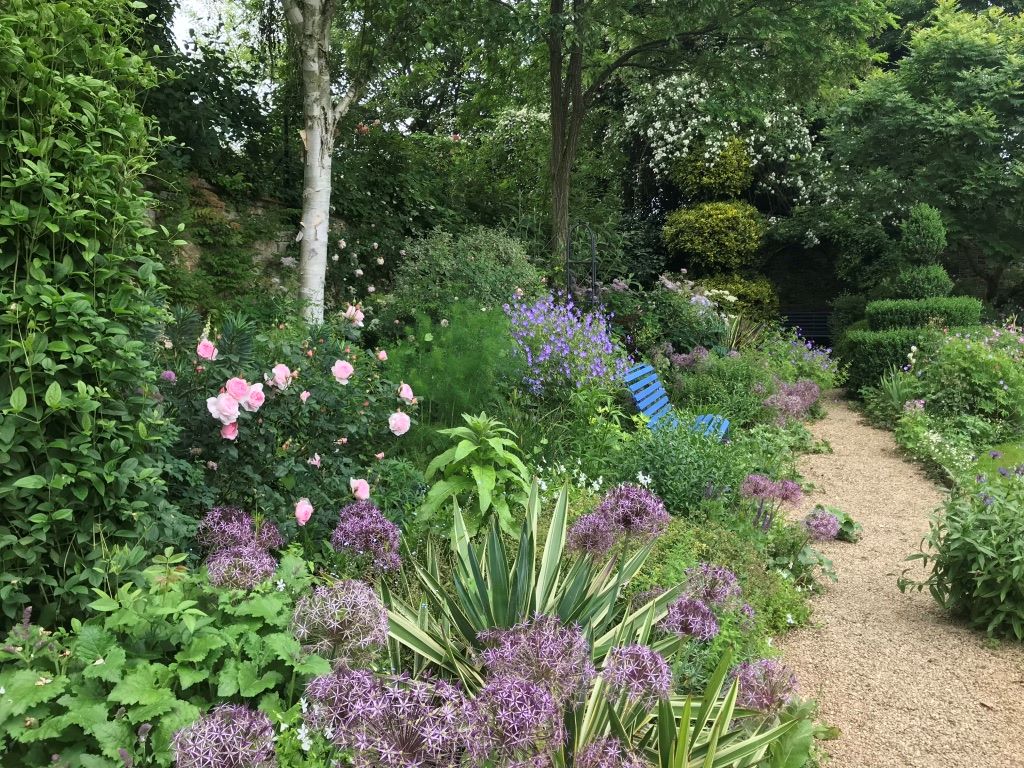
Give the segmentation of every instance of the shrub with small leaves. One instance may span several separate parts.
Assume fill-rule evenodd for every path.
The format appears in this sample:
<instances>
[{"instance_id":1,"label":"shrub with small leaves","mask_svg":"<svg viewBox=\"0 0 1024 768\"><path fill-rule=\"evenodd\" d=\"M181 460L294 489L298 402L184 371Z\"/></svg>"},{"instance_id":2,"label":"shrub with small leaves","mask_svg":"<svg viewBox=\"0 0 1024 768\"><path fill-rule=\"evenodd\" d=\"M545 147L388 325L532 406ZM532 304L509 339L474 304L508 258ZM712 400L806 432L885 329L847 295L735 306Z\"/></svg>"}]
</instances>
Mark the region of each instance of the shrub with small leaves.
<instances>
[{"instance_id":1,"label":"shrub with small leaves","mask_svg":"<svg viewBox=\"0 0 1024 768\"><path fill-rule=\"evenodd\" d=\"M663 233L665 243L671 253L684 258L697 271L704 274L738 271L753 266L767 228L763 216L750 204L738 201L702 203L672 212L667 218Z\"/></svg>"}]
</instances>

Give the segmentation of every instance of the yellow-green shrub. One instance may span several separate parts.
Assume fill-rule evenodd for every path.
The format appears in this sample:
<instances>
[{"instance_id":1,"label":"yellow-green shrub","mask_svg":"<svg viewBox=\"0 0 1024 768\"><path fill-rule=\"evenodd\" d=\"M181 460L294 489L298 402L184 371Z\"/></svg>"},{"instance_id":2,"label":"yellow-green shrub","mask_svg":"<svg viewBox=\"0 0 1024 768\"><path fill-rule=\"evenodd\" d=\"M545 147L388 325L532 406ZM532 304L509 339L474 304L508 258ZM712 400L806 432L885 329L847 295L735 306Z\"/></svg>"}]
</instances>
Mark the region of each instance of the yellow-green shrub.
<instances>
[{"instance_id":1,"label":"yellow-green shrub","mask_svg":"<svg viewBox=\"0 0 1024 768\"><path fill-rule=\"evenodd\" d=\"M774 286L770 280L764 277L749 278L734 274L732 275L718 275L702 280L701 283L716 289L725 290L738 300L729 306L728 310L733 313L737 313L756 321L772 321L777 319L779 311L779 299Z\"/></svg>"},{"instance_id":2,"label":"yellow-green shrub","mask_svg":"<svg viewBox=\"0 0 1024 768\"><path fill-rule=\"evenodd\" d=\"M753 265L767 228L763 216L752 206L742 201L703 203L678 210L668 216L663 232L664 241L672 254L685 258L693 269L701 273L734 272Z\"/></svg>"},{"instance_id":3,"label":"yellow-green shrub","mask_svg":"<svg viewBox=\"0 0 1024 768\"><path fill-rule=\"evenodd\" d=\"M692 151L677 161L671 170L670 177L685 195L691 198L711 198L734 197L739 195L749 188L753 181L753 168L750 156L743 142L737 138L728 141L721 153L712 161L706 160L702 152Z\"/></svg>"}]
</instances>

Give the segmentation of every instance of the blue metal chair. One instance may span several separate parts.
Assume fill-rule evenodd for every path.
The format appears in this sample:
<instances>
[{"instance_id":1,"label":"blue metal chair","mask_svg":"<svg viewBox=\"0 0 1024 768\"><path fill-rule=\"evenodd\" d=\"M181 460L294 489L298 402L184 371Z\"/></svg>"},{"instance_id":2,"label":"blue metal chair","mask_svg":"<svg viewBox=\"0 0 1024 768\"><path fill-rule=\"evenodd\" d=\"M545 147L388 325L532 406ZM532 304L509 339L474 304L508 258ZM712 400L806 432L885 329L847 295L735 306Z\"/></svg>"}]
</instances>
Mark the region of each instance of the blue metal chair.
<instances>
[{"instance_id":1,"label":"blue metal chair","mask_svg":"<svg viewBox=\"0 0 1024 768\"><path fill-rule=\"evenodd\" d=\"M625 383L633 396L639 411L648 418L648 428L655 429L666 424L673 428L678 427L680 422L670 402L666 391L655 370L649 364L641 363L629 369L626 374ZM690 428L707 436L716 435L723 439L729 427L729 420L719 415L699 415Z\"/></svg>"}]
</instances>

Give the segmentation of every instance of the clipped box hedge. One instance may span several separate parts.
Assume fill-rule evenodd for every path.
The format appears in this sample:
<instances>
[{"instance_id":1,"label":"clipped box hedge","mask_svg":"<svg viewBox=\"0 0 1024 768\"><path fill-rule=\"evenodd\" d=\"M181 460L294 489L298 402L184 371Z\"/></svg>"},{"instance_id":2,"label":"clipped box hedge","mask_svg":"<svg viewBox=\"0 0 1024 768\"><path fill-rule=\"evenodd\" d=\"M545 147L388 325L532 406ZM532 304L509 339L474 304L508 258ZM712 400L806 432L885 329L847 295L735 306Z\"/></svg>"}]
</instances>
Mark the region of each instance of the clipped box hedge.
<instances>
[{"instance_id":1,"label":"clipped box hedge","mask_svg":"<svg viewBox=\"0 0 1024 768\"><path fill-rule=\"evenodd\" d=\"M936 297L924 299L889 299L870 302L866 307L866 316L870 328L875 331L880 331L899 328L916 328L932 324L947 327L975 326L981 322L982 302L973 297L958 296L956 297Z\"/></svg>"},{"instance_id":2,"label":"clipped box hedge","mask_svg":"<svg viewBox=\"0 0 1024 768\"><path fill-rule=\"evenodd\" d=\"M839 353L849 365L846 386L851 393L858 393L863 387L876 385L882 375L888 371L891 365L901 366L907 364L907 356L913 346L917 346L919 350L926 351L935 347L942 337L941 331L930 327L898 328L877 331L865 329L850 329L841 343Z\"/></svg>"}]
</instances>

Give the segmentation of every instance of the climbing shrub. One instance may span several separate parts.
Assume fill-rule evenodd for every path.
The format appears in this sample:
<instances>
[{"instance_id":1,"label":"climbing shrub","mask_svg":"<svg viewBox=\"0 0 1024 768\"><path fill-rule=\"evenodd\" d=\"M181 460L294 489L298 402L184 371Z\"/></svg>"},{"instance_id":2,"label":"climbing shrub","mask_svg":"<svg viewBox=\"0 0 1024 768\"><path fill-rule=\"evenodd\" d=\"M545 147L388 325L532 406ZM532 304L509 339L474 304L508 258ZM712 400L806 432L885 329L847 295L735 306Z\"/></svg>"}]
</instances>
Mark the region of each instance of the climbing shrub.
<instances>
[{"instance_id":1,"label":"climbing shrub","mask_svg":"<svg viewBox=\"0 0 1024 768\"><path fill-rule=\"evenodd\" d=\"M739 271L753 265L767 228L763 217L753 206L741 201L703 203L675 211L667 217L663 233L664 242L672 254L683 258L697 271L703 274Z\"/></svg>"},{"instance_id":2,"label":"climbing shrub","mask_svg":"<svg viewBox=\"0 0 1024 768\"><path fill-rule=\"evenodd\" d=\"M894 299L869 302L866 307L866 315L870 328L875 331L897 328L915 328L931 324L948 327L977 325L981 320L982 303L976 298L965 296L956 297L939 297L923 299Z\"/></svg>"},{"instance_id":3,"label":"climbing shrub","mask_svg":"<svg viewBox=\"0 0 1024 768\"><path fill-rule=\"evenodd\" d=\"M157 232L146 223L150 201L140 180L152 163L152 127L136 106L137 94L155 84L152 69L124 45L136 30L124 3L112 0L53 3L11 0L0 9L0 305L0 358L0 504L6 511L0 523L0 604L9 619L25 605L40 606L37 618L48 623L58 614L77 614L92 597L92 589L132 575L146 551L181 535L180 518L166 502L161 469L171 431L155 409L155 377L145 357L145 340L160 320L158 269L150 248Z\"/></svg>"},{"instance_id":4,"label":"climbing shrub","mask_svg":"<svg viewBox=\"0 0 1024 768\"><path fill-rule=\"evenodd\" d=\"M1009 471L1007 477L997 475L983 483L971 483L950 497L942 511L933 517L921 551L908 559L920 561L929 572L926 578L919 582L908 579L906 570L899 582L902 589L927 587L938 603L956 616L993 636L1007 636L1024 641L1024 580L1021 576L1021 565L1024 561L1024 516L1019 512L1024 506L1024 478Z\"/></svg>"}]
</instances>

